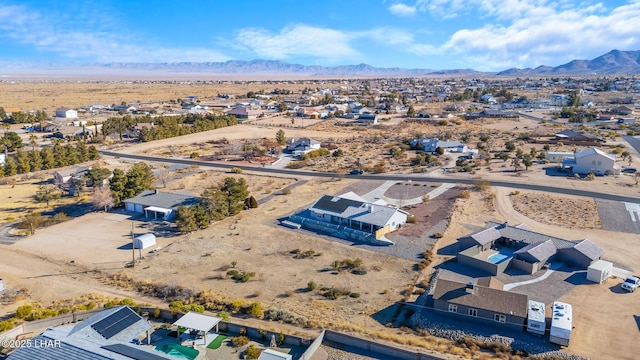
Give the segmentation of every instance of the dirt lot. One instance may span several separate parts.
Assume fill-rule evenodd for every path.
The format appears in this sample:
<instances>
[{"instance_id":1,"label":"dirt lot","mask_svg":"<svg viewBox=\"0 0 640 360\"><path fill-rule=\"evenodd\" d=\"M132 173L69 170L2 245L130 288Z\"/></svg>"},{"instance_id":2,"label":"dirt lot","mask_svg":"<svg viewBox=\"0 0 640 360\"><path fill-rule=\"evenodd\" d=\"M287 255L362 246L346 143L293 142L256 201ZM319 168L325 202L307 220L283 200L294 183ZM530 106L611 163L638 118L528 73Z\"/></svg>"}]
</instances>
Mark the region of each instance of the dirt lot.
<instances>
[{"instance_id":1,"label":"dirt lot","mask_svg":"<svg viewBox=\"0 0 640 360\"><path fill-rule=\"evenodd\" d=\"M598 212L596 202L590 198L581 198L557 195L558 194L550 195L542 193L518 192L513 192L510 196L512 202L515 210L537 221L547 224L573 227L583 229L602 229L602 224Z\"/></svg>"}]
</instances>

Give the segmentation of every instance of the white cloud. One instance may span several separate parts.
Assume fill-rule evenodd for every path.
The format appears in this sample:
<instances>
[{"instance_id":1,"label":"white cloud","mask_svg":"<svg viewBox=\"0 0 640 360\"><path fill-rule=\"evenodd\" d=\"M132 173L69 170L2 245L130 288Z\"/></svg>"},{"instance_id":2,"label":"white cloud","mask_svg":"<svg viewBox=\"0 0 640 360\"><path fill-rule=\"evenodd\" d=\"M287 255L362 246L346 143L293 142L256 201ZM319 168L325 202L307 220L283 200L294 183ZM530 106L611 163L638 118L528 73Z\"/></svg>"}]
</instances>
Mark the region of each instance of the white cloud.
<instances>
[{"instance_id":1,"label":"white cloud","mask_svg":"<svg viewBox=\"0 0 640 360\"><path fill-rule=\"evenodd\" d=\"M100 62L166 62L189 61L225 61L227 57L215 51L203 48L170 48L159 46L142 45L146 42L133 37L122 31L116 31L117 23L114 19L110 19L104 12L90 11L86 13L74 13L74 19L81 19L82 24L72 27L63 21L59 21L60 14L52 13L44 14L24 6L14 6L0 5L0 37L5 37L22 44L32 46L41 51L48 51L57 53L63 57ZM87 26L91 29L80 29Z\"/></svg>"},{"instance_id":2,"label":"white cloud","mask_svg":"<svg viewBox=\"0 0 640 360\"><path fill-rule=\"evenodd\" d=\"M407 17L415 15L416 11L417 11L416 7L412 6L409 6L401 3L397 3L392 5L388 8L391 13L398 16L407 16Z\"/></svg>"},{"instance_id":3,"label":"white cloud","mask_svg":"<svg viewBox=\"0 0 640 360\"><path fill-rule=\"evenodd\" d=\"M640 48L640 29L637 25L640 21L640 2L632 1L625 5L612 9L603 4L587 0L578 4L563 0L552 2L541 0L464 0L466 7L462 7L460 0L418 0L416 5L420 11L428 12L435 16L451 17L471 14L481 25L476 28L469 28L457 30L436 49L468 60L474 68L500 70L506 67L526 67L542 65L558 65L572 59L589 59L614 49L633 50Z\"/></svg>"},{"instance_id":4,"label":"white cloud","mask_svg":"<svg viewBox=\"0 0 640 360\"><path fill-rule=\"evenodd\" d=\"M348 59L359 58L363 56L350 45L350 35L336 29L314 27L305 25L297 25L290 27L286 27L278 33L273 33L264 29L256 28L241 29L236 36L236 41L239 46L262 57L274 59L284 59L294 56L308 56L333 61Z\"/></svg>"}]
</instances>

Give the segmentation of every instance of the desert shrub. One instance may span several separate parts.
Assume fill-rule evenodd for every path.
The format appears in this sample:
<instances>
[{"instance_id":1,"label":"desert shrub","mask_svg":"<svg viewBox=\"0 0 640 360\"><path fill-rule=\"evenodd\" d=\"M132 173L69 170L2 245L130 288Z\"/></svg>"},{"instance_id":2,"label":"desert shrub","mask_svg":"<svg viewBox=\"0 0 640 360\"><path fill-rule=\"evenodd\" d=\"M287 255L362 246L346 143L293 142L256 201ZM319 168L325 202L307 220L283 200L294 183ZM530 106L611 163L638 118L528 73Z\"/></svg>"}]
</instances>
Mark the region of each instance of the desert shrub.
<instances>
[{"instance_id":1,"label":"desert shrub","mask_svg":"<svg viewBox=\"0 0 640 360\"><path fill-rule=\"evenodd\" d=\"M356 268L351 271L352 274L359 275L366 275L367 273L366 269L362 268Z\"/></svg>"},{"instance_id":2,"label":"desert shrub","mask_svg":"<svg viewBox=\"0 0 640 360\"><path fill-rule=\"evenodd\" d=\"M226 311L221 311L217 313L217 317L224 321L228 321L230 318L230 314Z\"/></svg>"},{"instance_id":3,"label":"desert shrub","mask_svg":"<svg viewBox=\"0 0 640 360\"><path fill-rule=\"evenodd\" d=\"M236 299L232 301L231 304L232 311L236 312L240 310L240 309L243 305L243 301L239 299Z\"/></svg>"},{"instance_id":4,"label":"desert shrub","mask_svg":"<svg viewBox=\"0 0 640 360\"><path fill-rule=\"evenodd\" d=\"M521 194L520 193L520 191L516 190L514 191L513 191L509 194L513 196Z\"/></svg>"},{"instance_id":5,"label":"desert shrub","mask_svg":"<svg viewBox=\"0 0 640 360\"><path fill-rule=\"evenodd\" d=\"M317 284L313 281L309 281L311 282L308 282L307 286L307 290L309 291L313 291L317 288Z\"/></svg>"},{"instance_id":6,"label":"desert shrub","mask_svg":"<svg viewBox=\"0 0 640 360\"><path fill-rule=\"evenodd\" d=\"M348 295L352 298L358 298L362 295L359 294L361 293L353 292Z\"/></svg>"},{"instance_id":7,"label":"desert shrub","mask_svg":"<svg viewBox=\"0 0 640 360\"><path fill-rule=\"evenodd\" d=\"M286 167L292 169L299 169L304 167L308 165L307 164L306 161L302 160L303 161L292 161L288 163Z\"/></svg>"},{"instance_id":8,"label":"desert shrub","mask_svg":"<svg viewBox=\"0 0 640 360\"><path fill-rule=\"evenodd\" d=\"M278 335L277 343L278 345L282 345L284 343L285 337L284 333L282 332L281 331Z\"/></svg>"},{"instance_id":9,"label":"desert shrub","mask_svg":"<svg viewBox=\"0 0 640 360\"><path fill-rule=\"evenodd\" d=\"M262 351L261 350L257 348L252 344L245 350L244 354L244 358L247 359L257 359L259 358Z\"/></svg>"},{"instance_id":10,"label":"desert shrub","mask_svg":"<svg viewBox=\"0 0 640 360\"><path fill-rule=\"evenodd\" d=\"M386 168L384 163L382 162L379 163L373 166L372 173L384 173L386 172Z\"/></svg>"},{"instance_id":11,"label":"desert shrub","mask_svg":"<svg viewBox=\"0 0 640 360\"><path fill-rule=\"evenodd\" d=\"M261 305L259 302L255 302L251 304L250 309L250 315L256 318L262 318L264 313L263 312Z\"/></svg>"},{"instance_id":12,"label":"desert shrub","mask_svg":"<svg viewBox=\"0 0 640 360\"><path fill-rule=\"evenodd\" d=\"M341 289L330 287L332 288L322 288L321 291L323 296L330 299L334 300L339 298L343 296L347 296L351 294L351 292L347 289Z\"/></svg>"},{"instance_id":13,"label":"desert shrub","mask_svg":"<svg viewBox=\"0 0 640 360\"><path fill-rule=\"evenodd\" d=\"M417 218L415 216L411 215L407 216L407 218L406 222L410 224L415 224L417 222Z\"/></svg>"},{"instance_id":14,"label":"desert shrub","mask_svg":"<svg viewBox=\"0 0 640 360\"><path fill-rule=\"evenodd\" d=\"M242 282L243 283L248 282L251 278L255 276L255 272L249 272L239 271L235 269L231 270L230 270L225 274L229 277L238 282Z\"/></svg>"},{"instance_id":15,"label":"desert shrub","mask_svg":"<svg viewBox=\"0 0 640 360\"><path fill-rule=\"evenodd\" d=\"M25 304L25 305L18 307L15 314L16 318L20 319L24 319L30 315L33 310L33 306L30 304Z\"/></svg>"},{"instance_id":16,"label":"desert shrub","mask_svg":"<svg viewBox=\"0 0 640 360\"><path fill-rule=\"evenodd\" d=\"M293 258L296 259L304 259L316 256L320 256L322 254L316 254L314 250L312 249L303 252L299 249L295 249L291 251L290 250L290 254L293 254Z\"/></svg>"},{"instance_id":17,"label":"desert shrub","mask_svg":"<svg viewBox=\"0 0 640 360\"><path fill-rule=\"evenodd\" d=\"M292 193L291 189L287 188L286 188L282 190L281 193L283 195L288 195Z\"/></svg>"},{"instance_id":18,"label":"desert shrub","mask_svg":"<svg viewBox=\"0 0 640 360\"><path fill-rule=\"evenodd\" d=\"M3 332L11 329L14 327L14 323L12 319L8 319L10 320L1 321L0 324L0 332Z\"/></svg>"},{"instance_id":19,"label":"desert shrub","mask_svg":"<svg viewBox=\"0 0 640 360\"><path fill-rule=\"evenodd\" d=\"M156 318L160 318L161 312L160 308L159 307L155 307L153 311L153 317Z\"/></svg>"},{"instance_id":20,"label":"desert shrub","mask_svg":"<svg viewBox=\"0 0 640 360\"><path fill-rule=\"evenodd\" d=\"M442 238L443 236L443 234L438 232L436 234L435 232L432 236L433 238L438 239Z\"/></svg>"},{"instance_id":21,"label":"desert shrub","mask_svg":"<svg viewBox=\"0 0 640 360\"><path fill-rule=\"evenodd\" d=\"M243 171L242 169L237 167L233 167L230 171L233 173L242 173Z\"/></svg>"},{"instance_id":22,"label":"desert shrub","mask_svg":"<svg viewBox=\"0 0 640 360\"><path fill-rule=\"evenodd\" d=\"M485 191L489 189L490 187L490 182L487 180L479 178L474 181L474 185L475 189L481 191Z\"/></svg>"},{"instance_id":23,"label":"desert shrub","mask_svg":"<svg viewBox=\"0 0 640 360\"><path fill-rule=\"evenodd\" d=\"M197 152L193 152L190 154L190 158L197 158L199 157L199 153Z\"/></svg>"},{"instance_id":24,"label":"desert shrub","mask_svg":"<svg viewBox=\"0 0 640 360\"><path fill-rule=\"evenodd\" d=\"M462 192L461 190L460 197L464 199L469 199L470 197L470 191L468 190L463 190Z\"/></svg>"},{"instance_id":25,"label":"desert shrub","mask_svg":"<svg viewBox=\"0 0 640 360\"><path fill-rule=\"evenodd\" d=\"M249 339L247 336L236 336L238 337L233 337L231 340L232 344L236 347L240 347L244 346L248 344L250 340Z\"/></svg>"}]
</instances>

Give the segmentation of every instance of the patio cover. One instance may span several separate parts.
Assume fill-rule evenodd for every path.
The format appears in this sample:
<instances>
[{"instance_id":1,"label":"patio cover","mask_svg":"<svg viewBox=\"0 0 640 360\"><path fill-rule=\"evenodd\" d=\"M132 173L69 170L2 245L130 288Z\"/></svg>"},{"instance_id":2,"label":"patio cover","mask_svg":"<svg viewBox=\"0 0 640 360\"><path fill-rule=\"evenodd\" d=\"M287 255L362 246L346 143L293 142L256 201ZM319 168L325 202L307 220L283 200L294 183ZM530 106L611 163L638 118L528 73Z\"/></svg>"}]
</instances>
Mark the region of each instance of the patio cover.
<instances>
[{"instance_id":1,"label":"patio cover","mask_svg":"<svg viewBox=\"0 0 640 360\"><path fill-rule=\"evenodd\" d=\"M174 321L173 325L182 327L190 329L202 331L206 333L217 325L221 320L221 319L217 317L209 316L194 312L189 312L183 316L175 322Z\"/></svg>"}]
</instances>

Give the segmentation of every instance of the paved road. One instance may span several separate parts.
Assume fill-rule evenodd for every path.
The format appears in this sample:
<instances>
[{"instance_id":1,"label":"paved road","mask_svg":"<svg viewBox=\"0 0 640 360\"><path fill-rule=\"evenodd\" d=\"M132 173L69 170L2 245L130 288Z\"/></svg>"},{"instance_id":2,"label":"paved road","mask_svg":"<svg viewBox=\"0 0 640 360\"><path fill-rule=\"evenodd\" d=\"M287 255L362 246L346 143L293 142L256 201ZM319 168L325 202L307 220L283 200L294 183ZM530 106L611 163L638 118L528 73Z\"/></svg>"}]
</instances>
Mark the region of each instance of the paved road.
<instances>
[{"instance_id":1,"label":"paved road","mask_svg":"<svg viewBox=\"0 0 640 360\"><path fill-rule=\"evenodd\" d=\"M630 144L636 151L640 153L640 137L630 136L626 135L621 137Z\"/></svg>"},{"instance_id":2,"label":"paved road","mask_svg":"<svg viewBox=\"0 0 640 360\"><path fill-rule=\"evenodd\" d=\"M206 167L229 169L236 167L247 171L262 172L276 174L283 174L293 176L304 176L333 178L340 177L368 180L376 180L385 181L389 180L421 182L437 182L454 184L456 183L473 185L476 179L462 179L444 178L428 176L416 176L395 174L365 175L350 175L338 173L282 169L277 169L268 167L239 166L236 164L229 164L215 163L186 159L181 159L157 157L142 155L126 154L110 151L100 151L103 155L144 161L194 165ZM634 196L625 196L584 190L563 188L551 186L517 182L490 180L491 186L497 186L528 190L587 197L609 200L636 203L640 203L640 197Z\"/></svg>"}]
</instances>

